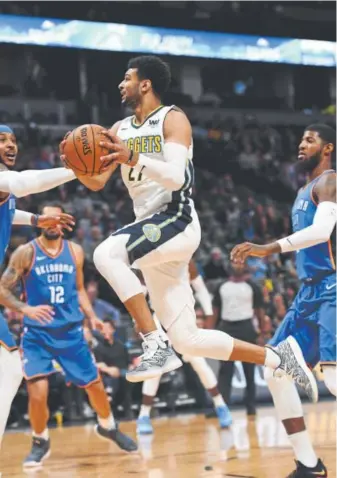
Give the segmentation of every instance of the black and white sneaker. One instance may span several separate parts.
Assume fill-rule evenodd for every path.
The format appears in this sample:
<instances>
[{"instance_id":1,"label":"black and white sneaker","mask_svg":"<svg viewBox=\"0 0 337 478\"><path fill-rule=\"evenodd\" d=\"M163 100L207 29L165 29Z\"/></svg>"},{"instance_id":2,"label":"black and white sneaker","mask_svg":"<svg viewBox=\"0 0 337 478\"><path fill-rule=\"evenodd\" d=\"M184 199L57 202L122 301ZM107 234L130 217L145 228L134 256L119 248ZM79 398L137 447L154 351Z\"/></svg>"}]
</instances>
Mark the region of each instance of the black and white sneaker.
<instances>
[{"instance_id":1,"label":"black and white sneaker","mask_svg":"<svg viewBox=\"0 0 337 478\"><path fill-rule=\"evenodd\" d=\"M30 453L24 461L23 466L26 468L36 468L42 466L43 461L49 457L51 452L50 449L50 439L46 440L45 439L33 436L32 441L32 447Z\"/></svg>"},{"instance_id":2,"label":"black and white sneaker","mask_svg":"<svg viewBox=\"0 0 337 478\"><path fill-rule=\"evenodd\" d=\"M157 341L154 339L146 340L142 345L144 353L140 358L140 364L127 372L126 379L130 382L139 382L160 376L165 373L170 372L182 366L182 363L172 348L168 343L161 341Z\"/></svg>"},{"instance_id":3,"label":"black and white sneaker","mask_svg":"<svg viewBox=\"0 0 337 478\"><path fill-rule=\"evenodd\" d=\"M296 470L294 470L291 474L286 477L289 478L311 478L318 477L327 478L328 476L328 472L323 462L319 459L317 464L315 467L311 468L307 467L300 462L295 460L296 466Z\"/></svg>"},{"instance_id":4,"label":"black and white sneaker","mask_svg":"<svg viewBox=\"0 0 337 478\"><path fill-rule=\"evenodd\" d=\"M129 452L137 451L138 447L136 443L131 438L119 431L118 426L114 429L108 429L104 428L98 424L95 428L95 431L98 436L103 439L115 442L122 450Z\"/></svg>"},{"instance_id":5,"label":"black and white sneaker","mask_svg":"<svg viewBox=\"0 0 337 478\"><path fill-rule=\"evenodd\" d=\"M275 377L287 375L290 378L300 387L305 391L311 401L315 404L318 400L318 389L316 379L306 363L299 345L294 337L290 336L284 341L279 344L273 349L277 352L281 360L281 364L274 372Z\"/></svg>"}]
</instances>

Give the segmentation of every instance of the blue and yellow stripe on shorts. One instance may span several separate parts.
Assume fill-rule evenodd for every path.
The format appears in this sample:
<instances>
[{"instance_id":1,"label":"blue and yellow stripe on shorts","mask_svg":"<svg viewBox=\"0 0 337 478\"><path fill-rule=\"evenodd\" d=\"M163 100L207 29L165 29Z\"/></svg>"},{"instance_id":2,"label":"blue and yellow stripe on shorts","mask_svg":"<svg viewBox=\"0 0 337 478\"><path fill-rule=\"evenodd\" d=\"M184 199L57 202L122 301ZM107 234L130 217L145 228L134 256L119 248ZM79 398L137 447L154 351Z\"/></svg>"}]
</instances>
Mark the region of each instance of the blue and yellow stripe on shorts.
<instances>
[{"instance_id":1,"label":"blue and yellow stripe on shorts","mask_svg":"<svg viewBox=\"0 0 337 478\"><path fill-rule=\"evenodd\" d=\"M143 257L147 254L156 249L185 230L192 220L191 211L191 207L189 203L189 199L194 181L194 170L192 162L188 160L185 172L185 180L181 189L172 193L172 200L168 205L167 210L156 214L151 217L125 227L112 234L114 236L122 234L126 234L130 235L129 239L126 245L129 258L130 264Z\"/></svg>"}]
</instances>

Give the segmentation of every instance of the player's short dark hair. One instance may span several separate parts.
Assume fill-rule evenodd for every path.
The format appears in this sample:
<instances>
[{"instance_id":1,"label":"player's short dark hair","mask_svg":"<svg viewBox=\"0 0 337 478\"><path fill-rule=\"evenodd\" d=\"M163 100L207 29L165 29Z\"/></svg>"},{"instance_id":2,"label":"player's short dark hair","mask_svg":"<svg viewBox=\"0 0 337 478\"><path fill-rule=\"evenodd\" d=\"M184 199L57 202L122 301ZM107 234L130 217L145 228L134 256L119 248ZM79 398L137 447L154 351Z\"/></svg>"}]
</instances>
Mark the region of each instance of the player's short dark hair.
<instances>
[{"instance_id":1,"label":"player's short dark hair","mask_svg":"<svg viewBox=\"0 0 337 478\"><path fill-rule=\"evenodd\" d=\"M305 131L313 131L317 132L322 140L327 144L332 143L335 148L336 142L336 132L333 128L326 124L320 123L315 123L317 124L312 124L307 127L306 127Z\"/></svg>"},{"instance_id":2,"label":"player's short dark hair","mask_svg":"<svg viewBox=\"0 0 337 478\"><path fill-rule=\"evenodd\" d=\"M60 209L62 213L65 213L65 210L61 203L57 202L46 202L48 203L44 203L40 208L40 213L42 213L45 207L51 207Z\"/></svg>"},{"instance_id":3,"label":"player's short dark hair","mask_svg":"<svg viewBox=\"0 0 337 478\"><path fill-rule=\"evenodd\" d=\"M132 58L128 64L128 68L137 69L137 74L139 79L143 80L147 79L151 81L153 90L157 96L161 97L168 89L171 81L171 73L169 65L160 58L156 56L150 55L145 55Z\"/></svg>"},{"instance_id":4,"label":"player's short dark hair","mask_svg":"<svg viewBox=\"0 0 337 478\"><path fill-rule=\"evenodd\" d=\"M107 318L107 317L103 319L103 323L106 323L112 325L110 326L114 328L115 330L116 328L116 326L113 320L109 318Z\"/></svg>"}]
</instances>

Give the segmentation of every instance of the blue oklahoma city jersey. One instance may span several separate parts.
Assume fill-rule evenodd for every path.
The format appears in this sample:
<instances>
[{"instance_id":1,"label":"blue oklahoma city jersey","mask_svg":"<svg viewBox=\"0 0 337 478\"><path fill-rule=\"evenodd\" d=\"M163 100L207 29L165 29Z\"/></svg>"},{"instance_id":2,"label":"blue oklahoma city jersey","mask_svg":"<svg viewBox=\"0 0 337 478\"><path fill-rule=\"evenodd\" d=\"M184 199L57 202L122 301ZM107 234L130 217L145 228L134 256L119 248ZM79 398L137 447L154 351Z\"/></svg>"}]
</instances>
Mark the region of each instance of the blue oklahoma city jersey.
<instances>
[{"instance_id":1,"label":"blue oklahoma city jersey","mask_svg":"<svg viewBox=\"0 0 337 478\"><path fill-rule=\"evenodd\" d=\"M15 198L11 193L0 205L0 265L3 263L5 256L10 240L12 225L13 220L15 212ZM3 346L9 350L14 350L16 346L15 342L8 328L7 322L4 318L0 312L0 346Z\"/></svg>"},{"instance_id":2,"label":"blue oklahoma city jersey","mask_svg":"<svg viewBox=\"0 0 337 478\"><path fill-rule=\"evenodd\" d=\"M11 232L13 219L14 217L16 204L15 203L15 198L11 193L6 200L0 205L0 264L2 264L10 241Z\"/></svg>"},{"instance_id":3,"label":"blue oklahoma city jersey","mask_svg":"<svg viewBox=\"0 0 337 478\"><path fill-rule=\"evenodd\" d=\"M296 255L296 262L298 275L301 280L308 279L318 280L335 271L335 242L334 238L336 229L329 241L298 251ZM296 232L312 225L317 208L317 204L314 197L313 192L314 187L321 175L299 191L292 210L292 221L293 231ZM325 174L333 171L326 171Z\"/></svg>"},{"instance_id":4,"label":"blue oklahoma city jersey","mask_svg":"<svg viewBox=\"0 0 337 478\"><path fill-rule=\"evenodd\" d=\"M47 304L52 306L55 314L52 322L48 324L48 328L53 328L62 327L68 324L81 322L83 319L83 314L80 308L76 280L76 264L72 254L71 247L68 241L63 240L60 252L54 257L50 256L43 248L37 239L31 243L34 248L34 256L30 270L25 277L24 282L27 299L27 303L32 306ZM25 316L23 324L36 327L47 327Z\"/></svg>"}]
</instances>

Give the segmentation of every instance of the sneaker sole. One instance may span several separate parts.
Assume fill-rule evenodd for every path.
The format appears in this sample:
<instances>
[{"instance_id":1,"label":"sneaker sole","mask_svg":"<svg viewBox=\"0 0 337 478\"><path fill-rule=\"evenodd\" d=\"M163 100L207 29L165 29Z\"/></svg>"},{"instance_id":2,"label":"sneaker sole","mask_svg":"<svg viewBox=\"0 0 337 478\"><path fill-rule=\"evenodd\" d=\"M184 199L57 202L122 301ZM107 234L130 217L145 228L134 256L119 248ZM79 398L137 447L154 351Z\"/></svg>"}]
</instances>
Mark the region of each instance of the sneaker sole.
<instances>
[{"instance_id":1,"label":"sneaker sole","mask_svg":"<svg viewBox=\"0 0 337 478\"><path fill-rule=\"evenodd\" d=\"M313 374L310 369L307 365L305 361L301 350L299 345L294 337L290 336L287 340L299 365L303 372L306 376L310 384L311 388L311 393L306 392L309 398L313 403L317 403L318 399L318 389L316 380Z\"/></svg>"},{"instance_id":2,"label":"sneaker sole","mask_svg":"<svg viewBox=\"0 0 337 478\"><path fill-rule=\"evenodd\" d=\"M95 425L94 430L95 433L98 438L103 441L113 443L117 446L120 451L125 453L126 454L132 454L138 453L138 449L130 451L128 451L120 447L119 446L115 441L105 437L99 434L97 430L98 426L99 425Z\"/></svg>"},{"instance_id":3,"label":"sneaker sole","mask_svg":"<svg viewBox=\"0 0 337 478\"><path fill-rule=\"evenodd\" d=\"M23 463L23 468L38 468L43 466L43 462L50 457L51 453L51 450L49 450L46 454L41 460L41 462L31 462Z\"/></svg>"},{"instance_id":4,"label":"sneaker sole","mask_svg":"<svg viewBox=\"0 0 337 478\"><path fill-rule=\"evenodd\" d=\"M182 366L182 361L176 356L171 358L165 366L161 369L157 370L151 369L143 372L139 372L133 373L131 372L126 374L126 378L129 382L134 383L141 382L150 379L160 377L165 373L168 373L177 369Z\"/></svg>"}]
</instances>

